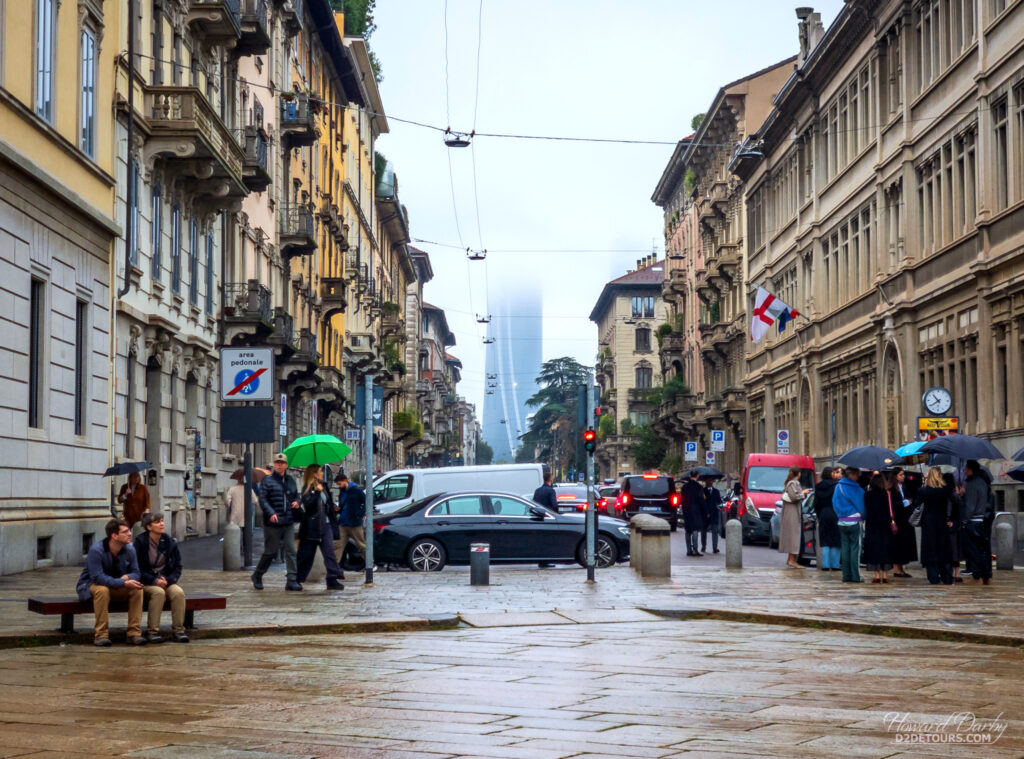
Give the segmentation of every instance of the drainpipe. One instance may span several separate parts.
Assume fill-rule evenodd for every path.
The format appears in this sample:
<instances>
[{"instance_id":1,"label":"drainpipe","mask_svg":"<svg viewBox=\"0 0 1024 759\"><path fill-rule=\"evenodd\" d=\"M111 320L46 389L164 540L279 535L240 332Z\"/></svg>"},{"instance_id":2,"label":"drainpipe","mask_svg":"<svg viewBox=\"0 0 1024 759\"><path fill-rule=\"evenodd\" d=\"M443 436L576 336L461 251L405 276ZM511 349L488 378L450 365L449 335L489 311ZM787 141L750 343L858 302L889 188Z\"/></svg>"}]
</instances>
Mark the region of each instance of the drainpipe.
<instances>
[{"instance_id":1,"label":"drainpipe","mask_svg":"<svg viewBox=\"0 0 1024 759\"><path fill-rule=\"evenodd\" d=\"M137 0L128 0L128 113L127 136L127 180L128 191L126 215L126 254L124 278L124 282L117 294L119 300L130 291L131 259L131 253L127 244L133 237L132 221L137 200L133 178L135 166L133 151L134 133L134 72L135 38L134 19L136 15L136 6Z\"/></svg>"}]
</instances>

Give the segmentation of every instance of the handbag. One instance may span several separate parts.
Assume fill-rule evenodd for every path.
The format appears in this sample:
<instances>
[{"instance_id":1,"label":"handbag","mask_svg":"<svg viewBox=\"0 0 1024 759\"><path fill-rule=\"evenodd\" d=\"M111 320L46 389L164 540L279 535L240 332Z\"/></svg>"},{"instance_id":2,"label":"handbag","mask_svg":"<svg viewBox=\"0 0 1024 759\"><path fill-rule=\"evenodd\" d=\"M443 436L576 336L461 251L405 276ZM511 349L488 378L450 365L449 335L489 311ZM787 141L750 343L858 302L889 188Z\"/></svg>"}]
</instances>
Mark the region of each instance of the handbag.
<instances>
[{"instance_id":1,"label":"handbag","mask_svg":"<svg viewBox=\"0 0 1024 759\"><path fill-rule=\"evenodd\" d=\"M923 503L916 506L908 517L908 523L917 528L920 524L923 512Z\"/></svg>"},{"instance_id":2,"label":"handbag","mask_svg":"<svg viewBox=\"0 0 1024 759\"><path fill-rule=\"evenodd\" d=\"M898 531L898 526L895 521L892 504L892 500L891 491L887 492L889 509L890 516L891 522L891 529L893 534L896 534Z\"/></svg>"}]
</instances>

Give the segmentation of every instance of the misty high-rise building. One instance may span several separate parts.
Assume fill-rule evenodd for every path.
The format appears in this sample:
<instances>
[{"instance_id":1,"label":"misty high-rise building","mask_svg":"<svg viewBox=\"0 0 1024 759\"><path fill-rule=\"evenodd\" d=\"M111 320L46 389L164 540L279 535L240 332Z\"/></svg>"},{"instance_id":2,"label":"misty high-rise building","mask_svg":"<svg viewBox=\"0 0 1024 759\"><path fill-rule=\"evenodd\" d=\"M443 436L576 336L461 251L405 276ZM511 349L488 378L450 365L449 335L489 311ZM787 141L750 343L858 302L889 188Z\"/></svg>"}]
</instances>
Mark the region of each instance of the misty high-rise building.
<instances>
[{"instance_id":1,"label":"misty high-rise building","mask_svg":"<svg viewBox=\"0 0 1024 759\"><path fill-rule=\"evenodd\" d=\"M490 292L489 303L491 320L488 326L488 338L495 341L486 345L485 358L488 391L493 394L484 395L483 438L493 449L495 462L501 461L512 462L521 445L520 436L528 430L527 415L536 411L526 406L526 400L537 392L536 378L542 365L542 297L538 287L529 285L517 287L505 282L504 291Z\"/></svg>"}]
</instances>

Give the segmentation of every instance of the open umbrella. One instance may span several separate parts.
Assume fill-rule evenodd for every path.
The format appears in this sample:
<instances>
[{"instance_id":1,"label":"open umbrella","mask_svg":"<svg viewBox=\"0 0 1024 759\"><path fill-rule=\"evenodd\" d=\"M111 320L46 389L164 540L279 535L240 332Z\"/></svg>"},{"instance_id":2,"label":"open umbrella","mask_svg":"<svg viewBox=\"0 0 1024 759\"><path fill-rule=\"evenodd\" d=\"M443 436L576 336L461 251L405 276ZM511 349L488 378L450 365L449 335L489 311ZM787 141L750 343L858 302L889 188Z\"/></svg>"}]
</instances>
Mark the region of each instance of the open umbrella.
<instances>
[{"instance_id":1,"label":"open umbrella","mask_svg":"<svg viewBox=\"0 0 1024 759\"><path fill-rule=\"evenodd\" d=\"M333 435L310 435L295 439L284 451L290 466L297 467L304 467L313 464L322 465L343 460L353 451L350 447Z\"/></svg>"},{"instance_id":2,"label":"open umbrella","mask_svg":"<svg viewBox=\"0 0 1024 759\"><path fill-rule=\"evenodd\" d=\"M920 455L922 454L921 449L924 445L926 441L914 441L895 449L894 453L901 458L905 459Z\"/></svg>"},{"instance_id":3,"label":"open umbrella","mask_svg":"<svg viewBox=\"0 0 1024 759\"><path fill-rule=\"evenodd\" d=\"M251 470L251 474L252 482L256 484L260 483L264 477L268 475L269 471L254 466ZM244 479L244 467L238 467L229 477L241 483Z\"/></svg>"},{"instance_id":4,"label":"open umbrella","mask_svg":"<svg viewBox=\"0 0 1024 759\"><path fill-rule=\"evenodd\" d=\"M962 459L1002 459L1004 455L987 440L970 435L958 434L951 434L944 436L939 436L927 442L921 449L922 453L945 454Z\"/></svg>"},{"instance_id":5,"label":"open umbrella","mask_svg":"<svg viewBox=\"0 0 1024 759\"><path fill-rule=\"evenodd\" d=\"M1015 461L1024 461L1024 447L1015 452L1011 458Z\"/></svg>"},{"instance_id":6,"label":"open umbrella","mask_svg":"<svg viewBox=\"0 0 1024 759\"><path fill-rule=\"evenodd\" d=\"M851 467L864 470L877 470L886 469L896 464L900 457L893 451L880 446L861 446L849 450L838 459L838 463L846 467Z\"/></svg>"},{"instance_id":7,"label":"open umbrella","mask_svg":"<svg viewBox=\"0 0 1024 759\"><path fill-rule=\"evenodd\" d=\"M145 471L152 468L148 462L144 461L136 462L121 462L110 467L100 476L116 476Z\"/></svg>"},{"instance_id":8,"label":"open umbrella","mask_svg":"<svg viewBox=\"0 0 1024 759\"><path fill-rule=\"evenodd\" d=\"M1008 476L1017 481L1024 483L1024 464L1021 464L1005 472Z\"/></svg>"},{"instance_id":9,"label":"open umbrella","mask_svg":"<svg viewBox=\"0 0 1024 759\"><path fill-rule=\"evenodd\" d=\"M717 479L723 478L725 475L714 467L708 466L700 466L696 468L700 479L710 478Z\"/></svg>"}]
</instances>

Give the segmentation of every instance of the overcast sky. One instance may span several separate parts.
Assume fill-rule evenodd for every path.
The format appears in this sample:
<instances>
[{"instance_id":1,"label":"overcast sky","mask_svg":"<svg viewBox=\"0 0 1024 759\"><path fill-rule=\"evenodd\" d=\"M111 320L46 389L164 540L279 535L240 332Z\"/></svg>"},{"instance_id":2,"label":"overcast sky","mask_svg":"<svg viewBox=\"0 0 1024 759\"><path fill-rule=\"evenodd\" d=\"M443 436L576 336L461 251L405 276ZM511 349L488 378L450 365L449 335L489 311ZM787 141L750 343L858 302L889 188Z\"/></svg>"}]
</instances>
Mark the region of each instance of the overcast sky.
<instances>
[{"instance_id":1,"label":"overcast sky","mask_svg":"<svg viewBox=\"0 0 1024 759\"><path fill-rule=\"evenodd\" d=\"M592 366L597 350L595 325L586 320L605 282L622 274L655 245L663 251L662 216L650 197L674 146L580 143L477 137L471 149L448 149L439 132L398 122L401 118L466 132L476 132L647 140L674 142L689 133L692 115L706 110L720 86L797 53L796 4L774 0L633 0L483 0L478 102L475 89L480 0L447 0L449 117L446 102L445 0L376 0L377 29L370 42L383 67L382 97L391 128L376 146L395 164L401 202L408 207L412 237L455 247L413 243L429 252L436 278L426 286L426 300L446 310L464 369L459 391L481 411L485 379L483 334L473 315L486 312L487 288L542 287L545 322L543 359L566 355ZM829 0L816 4L827 29L844 2ZM485 262L469 262L460 247L489 250ZM553 252L582 249L606 251L590 253ZM474 156L479 207L474 199ZM454 181L454 211L448 159Z\"/></svg>"}]
</instances>

